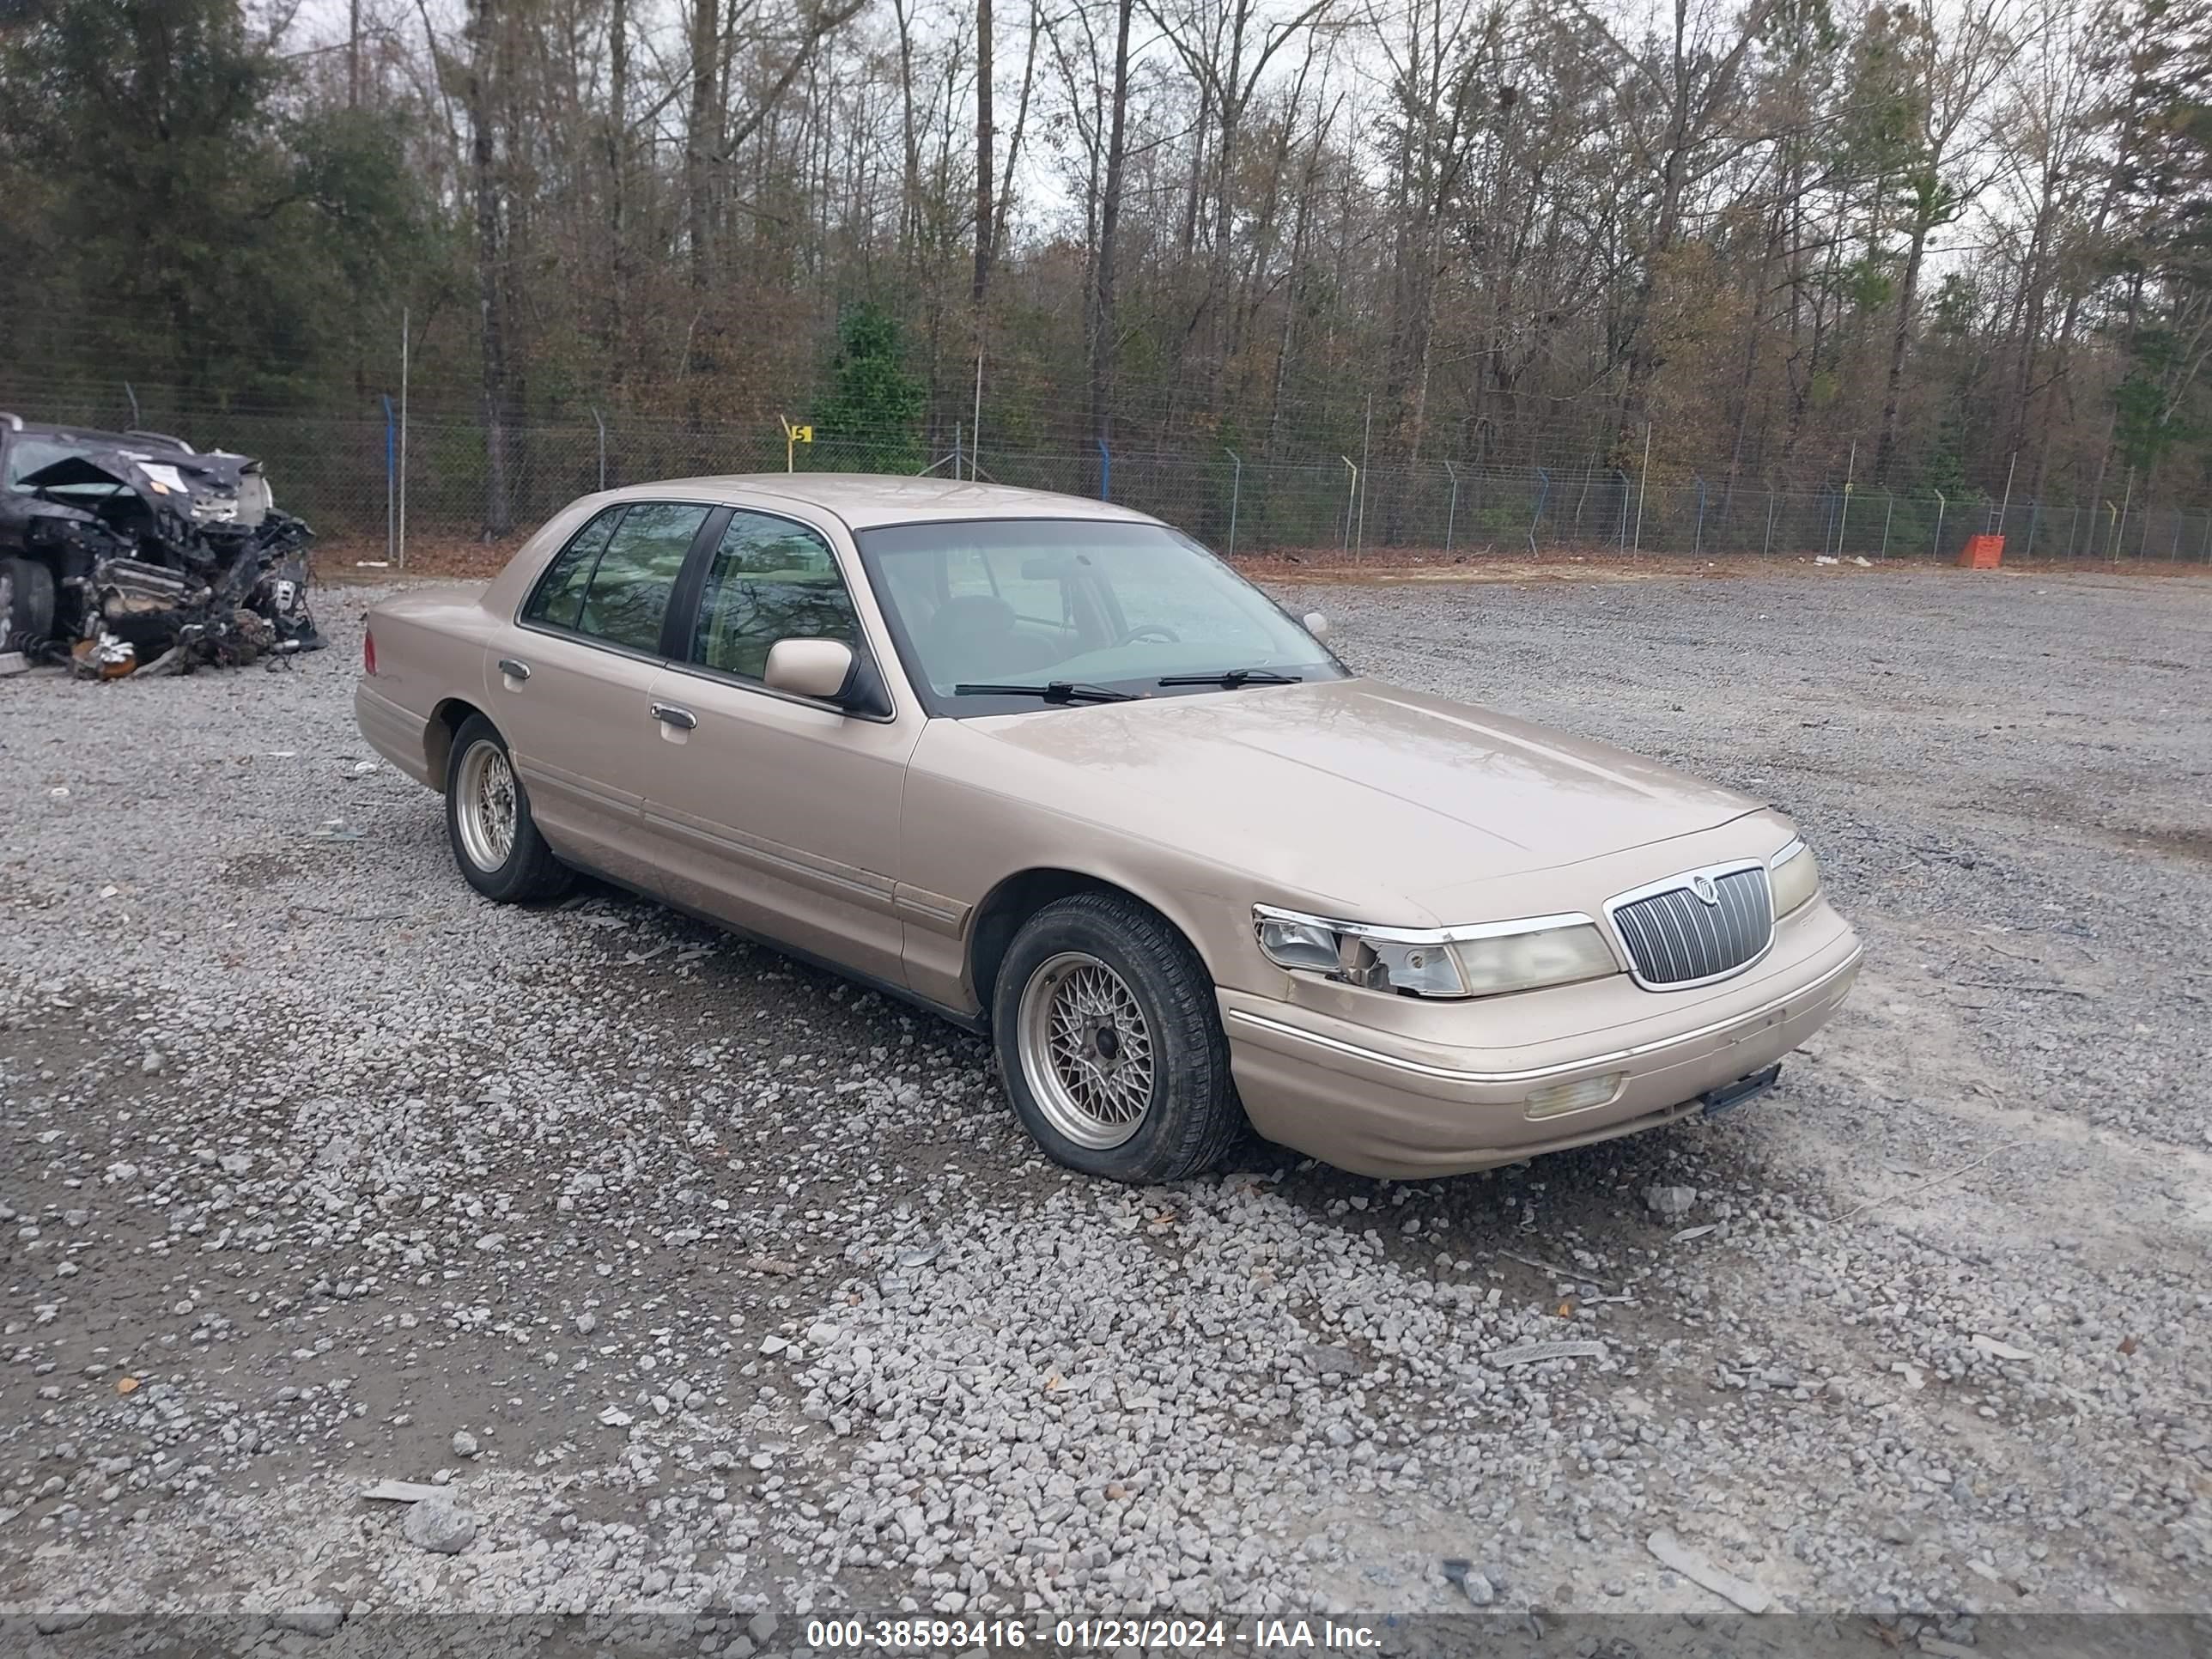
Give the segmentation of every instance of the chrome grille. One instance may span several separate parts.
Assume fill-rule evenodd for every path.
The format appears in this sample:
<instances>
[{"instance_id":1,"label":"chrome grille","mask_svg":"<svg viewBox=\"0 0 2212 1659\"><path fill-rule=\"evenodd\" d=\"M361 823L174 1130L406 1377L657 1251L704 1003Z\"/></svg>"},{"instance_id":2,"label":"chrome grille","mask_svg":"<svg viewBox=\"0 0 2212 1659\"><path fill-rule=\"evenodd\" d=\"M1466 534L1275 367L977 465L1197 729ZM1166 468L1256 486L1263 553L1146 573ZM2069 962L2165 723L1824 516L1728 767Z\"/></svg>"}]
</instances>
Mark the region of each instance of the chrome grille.
<instances>
[{"instance_id":1,"label":"chrome grille","mask_svg":"<svg viewBox=\"0 0 2212 1659\"><path fill-rule=\"evenodd\" d=\"M1686 877L1679 884L1612 908L1612 915L1641 981L1652 986L1683 985L1720 976L1748 964L1767 948L1773 929L1768 875L1764 866L1753 866L1712 877L1717 902L1708 904L1695 895Z\"/></svg>"}]
</instances>

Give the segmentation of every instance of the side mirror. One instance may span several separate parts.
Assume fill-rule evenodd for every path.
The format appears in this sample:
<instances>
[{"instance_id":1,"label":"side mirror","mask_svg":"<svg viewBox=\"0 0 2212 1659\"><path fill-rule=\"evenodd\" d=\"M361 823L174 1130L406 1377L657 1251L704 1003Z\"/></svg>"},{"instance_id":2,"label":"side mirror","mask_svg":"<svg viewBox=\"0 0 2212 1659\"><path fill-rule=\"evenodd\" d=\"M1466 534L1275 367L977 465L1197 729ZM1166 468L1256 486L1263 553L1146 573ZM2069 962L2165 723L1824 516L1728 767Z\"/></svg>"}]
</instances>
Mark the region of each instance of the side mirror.
<instances>
[{"instance_id":1,"label":"side mirror","mask_svg":"<svg viewBox=\"0 0 2212 1659\"><path fill-rule=\"evenodd\" d=\"M1308 632L1318 640L1326 641L1330 632L1330 625L1328 618L1324 613L1316 611L1305 613L1300 620Z\"/></svg>"},{"instance_id":2,"label":"side mirror","mask_svg":"<svg viewBox=\"0 0 2212 1659\"><path fill-rule=\"evenodd\" d=\"M852 648L842 641L825 639L788 638L776 641L769 652L763 676L764 684L773 690L817 700L836 702L843 700L854 678L855 657Z\"/></svg>"}]
</instances>

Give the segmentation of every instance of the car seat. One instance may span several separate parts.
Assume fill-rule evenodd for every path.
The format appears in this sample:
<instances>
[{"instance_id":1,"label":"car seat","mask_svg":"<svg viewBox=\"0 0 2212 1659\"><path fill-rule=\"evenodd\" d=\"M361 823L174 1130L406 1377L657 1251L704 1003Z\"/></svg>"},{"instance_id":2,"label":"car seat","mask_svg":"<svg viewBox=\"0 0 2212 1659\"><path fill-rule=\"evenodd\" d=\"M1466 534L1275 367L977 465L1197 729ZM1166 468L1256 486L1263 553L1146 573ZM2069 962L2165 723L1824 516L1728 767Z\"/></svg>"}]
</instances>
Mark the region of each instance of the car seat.
<instances>
[{"instance_id":1,"label":"car seat","mask_svg":"<svg viewBox=\"0 0 2212 1659\"><path fill-rule=\"evenodd\" d=\"M927 623L922 651L933 678L942 686L969 680L988 680L1036 670L1059 659L1060 653L1045 641L1024 636L1016 631L1017 616L1012 605L996 595L956 595L941 605Z\"/></svg>"}]
</instances>

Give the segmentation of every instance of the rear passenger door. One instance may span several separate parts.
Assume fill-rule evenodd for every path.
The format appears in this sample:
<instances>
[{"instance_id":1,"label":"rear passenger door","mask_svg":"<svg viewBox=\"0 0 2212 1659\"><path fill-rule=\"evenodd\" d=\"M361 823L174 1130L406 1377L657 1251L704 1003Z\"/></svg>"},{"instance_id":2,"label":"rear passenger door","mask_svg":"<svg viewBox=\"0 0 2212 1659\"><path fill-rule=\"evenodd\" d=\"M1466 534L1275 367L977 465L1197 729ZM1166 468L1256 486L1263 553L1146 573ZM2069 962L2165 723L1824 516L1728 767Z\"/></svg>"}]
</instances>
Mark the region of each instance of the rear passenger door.
<instances>
[{"instance_id":1,"label":"rear passenger door","mask_svg":"<svg viewBox=\"0 0 2212 1659\"><path fill-rule=\"evenodd\" d=\"M689 501L621 502L593 516L553 559L515 618L498 629L486 662L487 710L505 737L535 820L557 854L635 885L653 886L655 860L641 843L644 757L657 740L649 690L665 659L663 637L679 577L692 546L726 517L727 509Z\"/></svg>"},{"instance_id":2,"label":"rear passenger door","mask_svg":"<svg viewBox=\"0 0 2212 1659\"><path fill-rule=\"evenodd\" d=\"M921 709L895 692L892 714L876 719L769 689L762 681L770 647L783 638L830 638L883 660L860 619L838 556L822 532L794 520L741 507L728 519L702 570L696 619L681 641L671 640L671 665L653 684L652 700L674 717L663 722L645 787L649 838L664 864L664 888L674 901L892 985L904 984L901 929L893 899L904 770L924 721Z\"/></svg>"}]
</instances>

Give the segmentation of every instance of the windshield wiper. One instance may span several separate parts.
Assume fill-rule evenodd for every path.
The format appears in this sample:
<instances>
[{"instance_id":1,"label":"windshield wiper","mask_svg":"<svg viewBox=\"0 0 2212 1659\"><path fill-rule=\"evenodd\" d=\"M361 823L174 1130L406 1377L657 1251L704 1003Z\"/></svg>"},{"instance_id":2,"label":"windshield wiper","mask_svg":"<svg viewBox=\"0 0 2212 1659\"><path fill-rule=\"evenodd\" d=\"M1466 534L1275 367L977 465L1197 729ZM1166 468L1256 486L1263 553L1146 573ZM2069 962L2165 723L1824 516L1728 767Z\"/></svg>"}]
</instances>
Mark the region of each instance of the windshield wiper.
<instances>
[{"instance_id":1,"label":"windshield wiper","mask_svg":"<svg viewBox=\"0 0 2212 1659\"><path fill-rule=\"evenodd\" d=\"M1265 668L1242 668L1212 673L1178 675L1162 678L1156 683L1163 687L1194 685L1216 685L1232 690L1249 684L1283 684L1302 683L1303 676L1282 674Z\"/></svg>"},{"instance_id":2,"label":"windshield wiper","mask_svg":"<svg viewBox=\"0 0 2212 1659\"><path fill-rule=\"evenodd\" d=\"M1099 702L1134 700L1135 694L1115 690L1105 687L1071 681L1054 681L1044 684L966 683L956 684L952 693L957 696L1030 696L1054 703Z\"/></svg>"}]
</instances>

